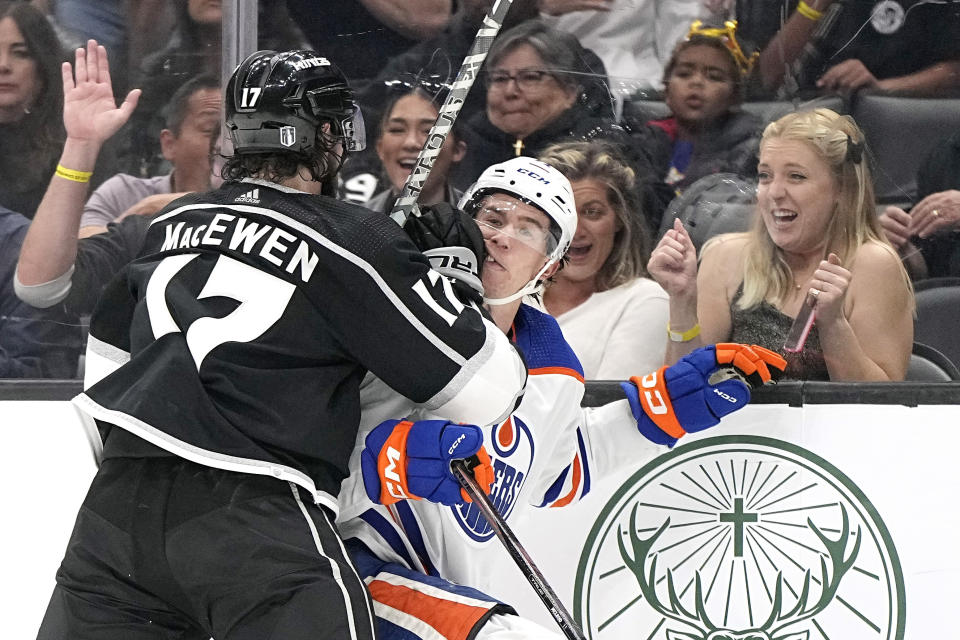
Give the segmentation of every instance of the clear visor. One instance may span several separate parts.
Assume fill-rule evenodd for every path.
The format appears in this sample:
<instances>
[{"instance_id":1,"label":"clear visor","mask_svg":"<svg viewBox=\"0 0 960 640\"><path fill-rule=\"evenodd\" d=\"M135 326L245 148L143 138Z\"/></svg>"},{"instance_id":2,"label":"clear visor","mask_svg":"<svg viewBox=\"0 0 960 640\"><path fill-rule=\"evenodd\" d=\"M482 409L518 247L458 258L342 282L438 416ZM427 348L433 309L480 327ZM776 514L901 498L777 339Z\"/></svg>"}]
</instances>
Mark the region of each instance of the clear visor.
<instances>
[{"instance_id":1,"label":"clear visor","mask_svg":"<svg viewBox=\"0 0 960 640\"><path fill-rule=\"evenodd\" d=\"M364 150L366 146L365 132L366 133L362 112L359 107L355 107L353 113L341 121L341 130L343 133L343 142L345 149L349 152L356 152Z\"/></svg>"},{"instance_id":2,"label":"clear visor","mask_svg":"<svg viewBox=\"0 0 960 640\"><path fill-rule=\"evenodd\" d=\"M366 146L364 119L360 107L352 97L353 93L344 87L334 87L307 91L305 96L313 117L319 120L334 119L338 122L345 150L351 152L362 151Z\"/></svg>"},{"instance_id":3,"label":"clear visor","mask_svg":"<svg viewBox=\"0 0 960 640\"><path fill-rule=\"evenodd\" d=\"M558 241L550 231L548 219L545 214L532 215L523 208L517 207L515 203L494 198L487 198L483 206L475 215L475 219L485 240L491 242L504 237L519 243L545 257L551 255L557 247Z\"/></svg>"}]
</instances>

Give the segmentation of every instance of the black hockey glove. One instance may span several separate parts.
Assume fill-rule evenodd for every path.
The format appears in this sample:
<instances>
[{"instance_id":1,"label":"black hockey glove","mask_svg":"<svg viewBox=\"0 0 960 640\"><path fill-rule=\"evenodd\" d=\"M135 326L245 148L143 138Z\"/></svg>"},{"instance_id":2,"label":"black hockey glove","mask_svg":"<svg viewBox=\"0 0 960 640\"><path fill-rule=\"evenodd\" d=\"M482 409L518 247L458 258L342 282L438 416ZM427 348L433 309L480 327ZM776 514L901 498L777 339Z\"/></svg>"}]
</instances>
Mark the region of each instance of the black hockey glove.
<instances>
[{"instance_id":1,"label":"black hockey glove","mask_svg":"<svg viewBox=\"0 0 960 640\"><path fill-rule=\"evenodd\" d=\"M455 291L463 302L474 302L480 307L483 302L483 290L480 278L480 270L486 257L484 239L474 220L464 212L445 203L420 206L421 215L408 217L403 229L429 260L434 269L451 280Z\"/></svg>"}]
</instances>

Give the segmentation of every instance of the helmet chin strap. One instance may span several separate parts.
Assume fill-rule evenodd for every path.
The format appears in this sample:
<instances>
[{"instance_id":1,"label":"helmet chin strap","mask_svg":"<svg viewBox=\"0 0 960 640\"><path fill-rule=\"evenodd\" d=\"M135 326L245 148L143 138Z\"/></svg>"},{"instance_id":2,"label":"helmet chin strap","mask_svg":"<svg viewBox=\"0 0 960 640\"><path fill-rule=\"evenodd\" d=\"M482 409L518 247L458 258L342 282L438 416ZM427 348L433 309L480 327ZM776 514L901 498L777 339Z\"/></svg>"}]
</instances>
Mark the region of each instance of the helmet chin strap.
<instances>
[{"instance_id":1,"label":"helmet chin strap","mask_svg":"<svg viewBox=\"0 0 960 640\"><path fill-rule=\"evenodd\" d=\"M556 261L548 261L535 277L515 293L503 298L490 298L484 297L484 302L486 305L497 306L507 304L525 296L542 292L544 285L540 280L545 273Z\"/></svg>"}]
</instances>

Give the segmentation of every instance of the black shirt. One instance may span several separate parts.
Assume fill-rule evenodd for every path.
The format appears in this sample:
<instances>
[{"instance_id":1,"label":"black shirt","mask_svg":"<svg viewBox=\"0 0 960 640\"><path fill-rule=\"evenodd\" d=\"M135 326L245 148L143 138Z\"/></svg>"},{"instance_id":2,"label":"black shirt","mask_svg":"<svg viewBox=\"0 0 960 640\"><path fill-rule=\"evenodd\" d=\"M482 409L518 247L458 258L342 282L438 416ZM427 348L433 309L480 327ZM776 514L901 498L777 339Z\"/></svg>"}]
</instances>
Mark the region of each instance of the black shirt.
<instances>
[{"instance_id":1,"label":"black shirt","mask_svg":"<svg viewBox=\"0 0 960 640\"><path fill-rule=\"evenodd\" d=\"M920 168L917 175L918 191L917 202L932 194L950 190L960 190L960 131L936 146ZM927 264L929 277L960 276L960 234L954 229L925 239L915 238L913 240L921 250Z\"/></svg>"},{"instance_id":2,"label":"black shirt","mask_svg":"<svg viewBox=\"0 0 960 640\"><path fill-rule=\"evenodd\" d=\"M926 0L836 0L840 11L834 24L817 48L818 54L804 73L804 88L813 84L825 71L844 60L859 59L879 79L904 76L923 70L938 62L960 58L960 2L933 3ZM797 0L739 0L737 7L741 37L762 49L796 9Z\"/></svg>"}]
</instances>

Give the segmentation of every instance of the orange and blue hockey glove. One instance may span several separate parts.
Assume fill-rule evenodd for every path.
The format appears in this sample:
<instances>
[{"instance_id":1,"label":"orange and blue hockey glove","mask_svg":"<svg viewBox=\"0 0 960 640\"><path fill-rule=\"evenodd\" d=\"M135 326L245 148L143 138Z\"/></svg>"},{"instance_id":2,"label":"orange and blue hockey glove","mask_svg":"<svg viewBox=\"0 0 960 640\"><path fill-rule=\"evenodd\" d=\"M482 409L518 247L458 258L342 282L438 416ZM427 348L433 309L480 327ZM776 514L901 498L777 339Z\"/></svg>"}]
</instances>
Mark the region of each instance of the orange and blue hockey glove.
<instances>
[{"instance_id":1,"label":"orange and blue hockey glove","mask_svg":"<svg viewBox=\"0 0 960 640\"><path fill-rule=\"evenodd\" d=\"M388 505L406 499L425 499L431 502L453 505L471 501L450 469L451 460L475 457L480 461L471 471L485 493L489 492L495 478L490 458L483 445L483 432L478 426L457 424L441 420L428 420L413 422L405 420L388 420L377 426L367 435L361 457L362 474L366 493L372 502Z\"/></svg>"},{"instance_id":2,"label":"orange and blue hockey glove","mask_svg":"<svg viewBox=\"0 0 960 640\"><path fill-rule=\"evenodd\" d=\"M779 379L786 367L786 361L776 353L762 347L731 343L720 343L698 349L683 357L675 364L642 377L634 377L620 385L626 395L641 434L654 443L672 446L686 433L700 431L718 424L722 417L745 406L750 401L750 390Z\"/></svg>"}]
</instances>

